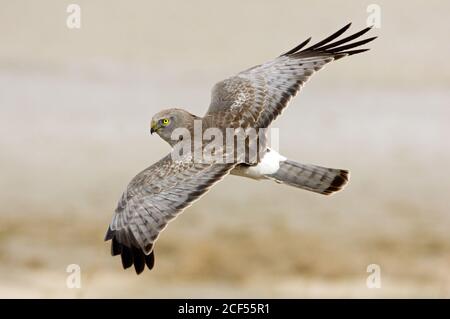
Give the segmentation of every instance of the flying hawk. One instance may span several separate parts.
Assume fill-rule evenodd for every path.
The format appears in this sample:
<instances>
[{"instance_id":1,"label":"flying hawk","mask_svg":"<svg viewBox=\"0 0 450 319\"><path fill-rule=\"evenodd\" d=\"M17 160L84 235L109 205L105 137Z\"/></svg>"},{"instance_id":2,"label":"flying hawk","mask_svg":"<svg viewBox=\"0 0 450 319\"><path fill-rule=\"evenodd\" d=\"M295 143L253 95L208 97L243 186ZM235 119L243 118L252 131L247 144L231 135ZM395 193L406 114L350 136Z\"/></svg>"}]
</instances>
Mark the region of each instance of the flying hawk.
<instances>
[{"instance_id":1,"label":"flying hawk","mask_svg":"<svg viewBox=\"0 0 450 319\"><path fill-rule=\"evenodd\" d=\"M287 159L268 147L265 138L260 136L257 140L259 153L255 160L250 160L234 147L233 161L196 161L189 152L178 152L179 157L174 157L175 146L182 140L181 136L177 139L173 138L175 130L182 128L193 134L196 121L201 123L203 132L209 128L240 130L268 128L272 121L279 115L310 77L330 62L351 55L367 51L359 48L377 37L354 41L369 31L371 27L337 40L352 24L348 24L327 38L306 48L311 38L289 51L270 61L241 72L216 84L212 91L211 103L204 117L199 117L181 109L166 109L154 115L151 122L151 133L155 132L173 147L169 154L134 177L121 197L104 240L112 240L111 251L113 256L120 254L124 269L134 266L137 274L141 274L146 264L149 269L154 268L154 246L159 235L169 222L229 173L259 180L266 179L318 193L327 195L339 190L348 182L348 170L329 168L295 162ZM222 154L229 156L231 152L222 150Z\"/></svg>"}]
</instances>

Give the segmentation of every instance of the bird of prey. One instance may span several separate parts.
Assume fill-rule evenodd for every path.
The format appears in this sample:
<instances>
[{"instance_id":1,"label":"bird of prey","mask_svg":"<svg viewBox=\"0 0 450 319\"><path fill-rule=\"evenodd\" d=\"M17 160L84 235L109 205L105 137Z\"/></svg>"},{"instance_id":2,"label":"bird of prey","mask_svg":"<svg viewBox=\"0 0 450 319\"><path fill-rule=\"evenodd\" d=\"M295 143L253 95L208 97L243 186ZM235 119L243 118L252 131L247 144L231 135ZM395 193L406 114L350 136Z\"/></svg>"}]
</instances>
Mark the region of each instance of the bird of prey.
<instances>
[{"instance_id":1,"label":"bird of prey","mask_svg":"<svg viewBox=\"0 0 450 319\"><path fill-rule=\"evenodd\" d=\"M233 161L196 161L190 152L178 152L179 157L174 157L175 145L182 140L182 136L177 139L172 135L176 129L182 128L193 134L196 121L201 123L203 132L209 128L240 130L268 128L311 76L330 62L348 56L368 51L359 47L377 38L358 39L372 28L368 27L354 34L338 39L352 24L348 24L330 36L312 46L307 46L311 37L291 50L270 61L243 71L216 84L213 89L209 108L203 117L196 116L182 109L166 109L154 115L151 121L151 133L155 132L173 147L169 154L134 177L129 184L120 199L106 234L105 241L111 240L111 252L113 256L120 254L124 269L134 266L137 274L141 273L146 266L151 270L154 266L154 245L160 233L170 221L203 195L215 184L228 174L232 174L259 180L269 180L325 195L338 191L347 183L349 174L348 170L328 168L315 165L303 164L287 159L268 147L266 138L258 137L258 155L254 161L241 154L242 149L232 148L239 154L233 154ZM222 148L222 154L231 154Z\"/></svg>"}]
</instances>

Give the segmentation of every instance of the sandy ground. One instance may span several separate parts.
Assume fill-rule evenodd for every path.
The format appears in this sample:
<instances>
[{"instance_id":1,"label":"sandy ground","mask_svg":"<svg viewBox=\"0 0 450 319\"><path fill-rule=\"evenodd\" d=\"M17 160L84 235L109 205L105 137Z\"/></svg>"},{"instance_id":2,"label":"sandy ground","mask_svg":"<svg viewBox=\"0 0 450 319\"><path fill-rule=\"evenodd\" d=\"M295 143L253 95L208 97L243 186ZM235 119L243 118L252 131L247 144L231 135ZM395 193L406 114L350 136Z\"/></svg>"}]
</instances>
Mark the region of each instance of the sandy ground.
<instances>
[{"instance_id":1,"label":"sandy ground","mask_svg":"<svg viewBox=\"0 0 450 319\"><path fill-rule=\"evenodd\" d=\"M108 8L80 1L86 15L82 29L73 34L64 27L65 5L52 0L31 8L18 1L0 11L0 111L0 297L84 298L241 297L391 297L450 297L450 212L447 204L450 185L447 169L450 158L449 64L444 62L450 51L448 43L436 43L428 34L443 29L445 8L434 10L439 3L410 2L407 15L401 5L382 2L384 20L379 39L370 53L342 60L320 72L274 124L280 131L280 153L302 162L351 169L351 181L346 190L328 198L268 182L257 182L229 176L170 225L157 242L155 270L139 275L121 269L120 258L112 258L103 237L120 194L132 176L167 153L169 148L157 137L148 135L149 118L166 106L182 106L201 116L209 102L209 89L217 80L275 55L309 35L321 36L352 19L363 26L366 5L347 2L338 8L330 2L322 24L307 13L323 11L311 4L294 14L293 2L256 6L232 4L220 6L207 15L189 6L173 7L140 2L128 7L113 1ZM81 267L81 289L68 289L66 267L74 263ZM366 285L370 263L381 267L381 289L369 289ZM254 22L268 17L278 8L281 16L262 27L245 20L250 10L255 10ZM235 13L234 26L223 27L230 13ZM420 18L427 26L410 23ZM300 31L285 33L298 27ZM429 55L439 51L440 57Z\"/></svg>"}]
</instances>

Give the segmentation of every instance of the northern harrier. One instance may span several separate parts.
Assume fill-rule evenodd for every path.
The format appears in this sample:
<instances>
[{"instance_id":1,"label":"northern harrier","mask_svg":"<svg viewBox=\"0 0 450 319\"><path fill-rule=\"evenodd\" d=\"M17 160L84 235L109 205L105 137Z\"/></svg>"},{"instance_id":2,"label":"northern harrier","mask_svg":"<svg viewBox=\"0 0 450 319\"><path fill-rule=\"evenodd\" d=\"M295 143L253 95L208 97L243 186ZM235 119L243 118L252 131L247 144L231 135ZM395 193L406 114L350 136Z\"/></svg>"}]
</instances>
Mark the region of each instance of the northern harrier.
<instances>
[{"instance_id":1,"label":"northern harrier","mask_svg":"<svg viewBox=\"0 0 450 319\"><path fill-rule=\"evenodd\" d=\"M182 140L173 138L173 134L176 129L183 128L194 135L195 120L202 124L202 132L209 128L241 130L267 128L282 111L310 77L328 63L341 58L369 50L357 48L377 38L373 37L352 42L370 30L369 27L347 37L337 40L350 26L350 23L327 38L311 46L306 47L311 38L273 60L241 72L216 84L212 91L211 103L204 117L199 117L181 109L167 109L156 114L151 120L151 133L155 132L173 147L169 154L134 177L120 199L105 239L112 240L111 255L121 255L123 267L127 268L134 265L137 274L141 273L146 265L151 270L154 265L154 246L159 234L169 222L196 200L206 193L208 189L229 173L259 180L266 179L322 194L328 195L341 189L348 182L348 171L298 163L287 159L268 147L265 138L258 138L260 156L254 161L250 161L237 150L232 162L204 161L197 161L181 151L182 157L174 158L174 146ZM227 154L222 148L223 154Z\"/></svg>"}]
</instances>

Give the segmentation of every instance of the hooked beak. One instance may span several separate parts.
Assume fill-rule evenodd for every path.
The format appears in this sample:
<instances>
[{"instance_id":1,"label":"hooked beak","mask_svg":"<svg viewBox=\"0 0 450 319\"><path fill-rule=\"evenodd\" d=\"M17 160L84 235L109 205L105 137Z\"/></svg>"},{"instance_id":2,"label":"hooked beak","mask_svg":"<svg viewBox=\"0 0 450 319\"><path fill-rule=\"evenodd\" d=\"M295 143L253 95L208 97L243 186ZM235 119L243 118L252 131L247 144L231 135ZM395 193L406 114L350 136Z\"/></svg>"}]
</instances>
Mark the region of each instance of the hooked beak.
<instances>
[{"instance_id":1,"label":"hooked beak","mask_svg":"<svg viewBox=\"0 0 450 319\"><path fill-rule=\"evenodd\" d=\"M158 129L157 124L157 123L153 121L151 123L151 127L150 132L152 135L155 131L156 133Z\"/></svg>"}]
</instances>

